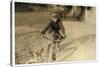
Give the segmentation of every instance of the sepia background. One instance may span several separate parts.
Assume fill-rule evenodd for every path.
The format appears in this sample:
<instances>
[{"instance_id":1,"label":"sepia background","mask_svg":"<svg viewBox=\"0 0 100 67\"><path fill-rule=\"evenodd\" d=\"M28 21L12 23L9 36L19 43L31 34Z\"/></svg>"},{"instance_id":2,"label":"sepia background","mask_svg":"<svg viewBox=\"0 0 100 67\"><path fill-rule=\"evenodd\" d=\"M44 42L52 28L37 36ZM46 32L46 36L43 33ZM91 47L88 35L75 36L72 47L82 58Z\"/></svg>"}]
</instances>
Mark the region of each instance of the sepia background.
<instances>
[{"instance_id":1,"label":"sepia background","mask_svg":"<svg viewBox=\"0 0 100 67\"><path fill-rule=\"evenodd\" d=\"M66 5L62 5L44 4L40 4L26 3L22 3L16 2L15 5L15 16L16 34L16 39L15 52L15 56L16 64L22 64L37 63L37 62L36 58L34 61L34 53L38 53L41 49L41 46L44 50L44 54L45 53L47 46L49 42L41 37L40 35L41 29L42 31L50 19L50 14L54 11L58 11L60 13L63 20L63 24L66 31L67 38L66 39L61 46L61 50L58 54L56 63L57 62L73 61L90 60L95 60L96 58L96 46L95 42L96 30L96 9L95 7L87 6L82 6Z\"/></svg>"}]
</instances>

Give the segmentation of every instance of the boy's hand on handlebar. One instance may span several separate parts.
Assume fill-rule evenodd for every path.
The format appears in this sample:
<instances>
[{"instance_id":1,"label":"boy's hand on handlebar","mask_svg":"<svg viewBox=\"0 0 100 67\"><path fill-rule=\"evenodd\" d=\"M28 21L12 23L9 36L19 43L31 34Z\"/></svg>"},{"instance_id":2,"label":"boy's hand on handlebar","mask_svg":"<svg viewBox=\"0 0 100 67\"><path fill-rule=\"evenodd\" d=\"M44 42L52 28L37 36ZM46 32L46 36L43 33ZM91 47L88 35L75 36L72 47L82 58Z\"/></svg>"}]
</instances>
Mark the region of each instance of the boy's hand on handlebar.
<instances>
[{"instance_id":1,"label":"boy's hand on handlebar","mask_svg":"<svg viewBox=\"0 0 100 67\"><path fill-rule=\"evenodd\" d=\"M42 30L41 34L45 34L44 30L43 32Z\"/></svg>"},{"instance_id":2,"label":"boy's hand on handlebar","mask_svg":"<svg viewBox=\"0 0 100 67\"><path fill-rule=\"evenodd\" d=\"M63 38L66 38L66 34L63 34Z\"/></svg>"}]
</instances>

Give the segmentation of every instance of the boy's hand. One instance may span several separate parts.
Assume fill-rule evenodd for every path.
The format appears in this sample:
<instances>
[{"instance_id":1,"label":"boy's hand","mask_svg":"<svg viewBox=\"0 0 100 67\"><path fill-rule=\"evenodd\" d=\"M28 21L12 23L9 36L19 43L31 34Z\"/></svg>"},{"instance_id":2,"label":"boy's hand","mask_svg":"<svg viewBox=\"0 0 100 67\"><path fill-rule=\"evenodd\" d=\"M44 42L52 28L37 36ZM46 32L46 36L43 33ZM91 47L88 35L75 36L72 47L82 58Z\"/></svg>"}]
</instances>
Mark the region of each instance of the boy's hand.
<instances>
[{"instance_id":1,"label":"boy's hand","mask_svg":"<svg viewBox=\"0 0 100 67\"><path fill-rule=\"evenodd\" d=\"M63 37L66 38L66 34L63 34Z\"/></svg>"},{"instance_id":2,"label":"boy's hand","mask_svg":"<svg viewBox=\"0 0 100 67\"><path fill-rule=\"evenodd\" d=\"M45 34L45 32L43 31L40 33Z\"/></svg>"}]
</instances>

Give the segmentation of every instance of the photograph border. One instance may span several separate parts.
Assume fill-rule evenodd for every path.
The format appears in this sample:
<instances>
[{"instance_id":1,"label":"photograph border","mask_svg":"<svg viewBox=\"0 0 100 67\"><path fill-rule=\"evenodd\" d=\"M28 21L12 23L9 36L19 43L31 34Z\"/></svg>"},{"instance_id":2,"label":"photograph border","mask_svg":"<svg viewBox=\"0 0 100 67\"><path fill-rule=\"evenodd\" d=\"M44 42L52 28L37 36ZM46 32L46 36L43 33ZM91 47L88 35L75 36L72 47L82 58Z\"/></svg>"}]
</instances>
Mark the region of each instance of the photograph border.
<instances>
[{"instance_id":1,"label":"photograph border","mask_svg":"<svg viewBox=\"0 0 100 67\"><path fill-rule=\"evenodd\" d=\"M49 62L49 63L34 63L34 64L15 64L15 2L20 2L20 1L15 1L13 0L11 1L11 7L12 9L11 9L11 26L10 27L11 27L11 55L10 58L11 58L11 66L32 66L33 65L65 64L65 63L83 63L83 62L96 62L98 57L97 55L97 50L99 49L97 48L97 40L96 40L96 60L67 61L67 62ZM38 3L40 3L40 4L57 4L57 3L45 3L45 2L43 3L38 2ZM92 6L92 7L96 7L96 5L87 5L87 4L86 5L83 5L83 6ZM59 5L65 5L65 4L59 4ZM73 5L73 4L67 4L67 5ZM35 3L35 2L32 1L31 3ZM27 3L30 3L30 2L27 2ZM37 3L37 2L36 3ZM75 5L75 4L74 5ZM77 5L78 6L78 5ZM82 6L82 5L81 6ZM97 11L96 12L97 12Z\"/></svg>"}]
</instances>

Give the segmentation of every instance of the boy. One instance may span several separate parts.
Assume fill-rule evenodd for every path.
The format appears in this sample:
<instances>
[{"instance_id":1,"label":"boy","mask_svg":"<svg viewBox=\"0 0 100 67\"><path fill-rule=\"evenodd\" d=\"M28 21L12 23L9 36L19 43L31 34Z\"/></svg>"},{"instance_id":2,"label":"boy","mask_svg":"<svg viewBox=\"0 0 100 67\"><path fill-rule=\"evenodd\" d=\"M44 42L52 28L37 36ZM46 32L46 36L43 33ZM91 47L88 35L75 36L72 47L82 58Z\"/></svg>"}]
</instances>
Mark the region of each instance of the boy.
<instances>
[{"instance_id":1,"label":"boy","mask_svg":"<svg viewBox=\"0 0 100 67\"><path fill-rule=\"evenodd\" d=\"M54 40L60 40L64 38L65 38L65 30L63 26L62 21L59 14L57 13L53 13L51 16L51 20L50 21L46 27L46 28L40 33L45 34L47 30L49 30L49 34L52 33L53 33L53 41L54 39L53 44L54 44L53 47L52 60L56 60L56 56L57 48L57 45L59 49L59 43ZM47 50L49 54L49 48L51 45L50 43L48 46L48 50ZM60 31L61 31L61 32L60 33ZM62 34L61 35L61 33L62 33Z\"/></svg>"}]
</instances>

